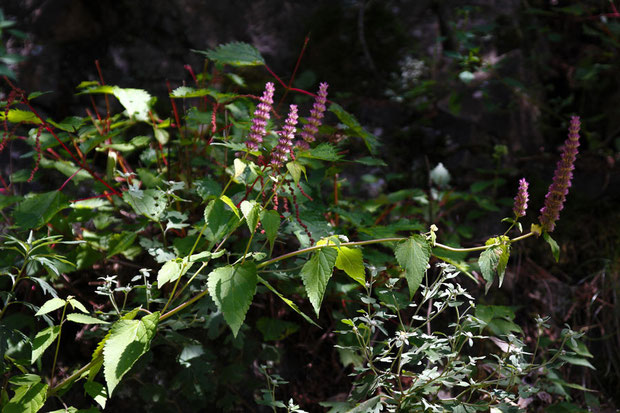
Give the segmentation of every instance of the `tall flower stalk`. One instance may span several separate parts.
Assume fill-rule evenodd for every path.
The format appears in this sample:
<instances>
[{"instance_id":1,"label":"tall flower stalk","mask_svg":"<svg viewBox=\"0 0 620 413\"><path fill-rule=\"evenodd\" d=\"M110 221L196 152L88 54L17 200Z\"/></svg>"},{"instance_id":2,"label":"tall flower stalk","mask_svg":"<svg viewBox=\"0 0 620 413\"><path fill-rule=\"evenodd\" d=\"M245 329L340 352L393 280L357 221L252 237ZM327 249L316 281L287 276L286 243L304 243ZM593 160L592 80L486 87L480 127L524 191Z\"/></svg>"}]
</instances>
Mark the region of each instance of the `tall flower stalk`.
<instances>
[{"instance_id":1,"label":"tall flower stalk","mask_svg":"<svg viewBox=\"0 0 620 413\"><path fill-rule=\"evenodd\" d=\"M568 137L564 145L560 161L557 164L552 183L549 188L545 198L544 206L540 211L539 221L543 230L547 232L552 232L559 217L560 212L563 208L573 175L574 164L578 151L579 144L580 118L577 116L572 116L570 123Z\"/></svg>"},{"instance_id":2,"label":"tall flower stalk","mask_svg":"<svg viewBox=\"0 0 620 413\"><path fill-rule=\"evenodd\" d=\"M265 90L255 111L249 135L246 141L246 147L250 150L258 150L263 140L267 133L266 128L267 123L270 118L270 113L272 108L274 91L275 91L274 84L268 81L265 86Z\"/></svg>"},{"instance_id":3,"label":"tall flower stalk","mask_svg":"<svg viewBox=\"0 0 620 413\"><path fill-rule=\"evenodd\" d=\"M529 184L524 177L519 182L519 186L517 195L514 199L514 203L513 210L516 219L525 216L528 204L527 203L529 199L528 190Z\"/></svg>"},{"instance_id":4,"label":"tall flower stalk","mask_svg":"<svg viewBox=\"0 0 620 413\"><path fill-rule=\"evenodd\" d=\"M298 112L297 105L290 104L289 114L285 122L283 129L279 133L280 137L278 143L274 149L271 158L271 165L275 168L279 168L287 160L289 153L291 155L294 136L296 131L296 125L298 121Z\"/></svg>"},{"instance_id":5,"label":"tall flower stalk","mask_svg":"<svg viewBox=\"0 0 620 413\"><path fill-rule=\"evenodd\" d=\"M320 84L320 86L313 107L310 112L310 117L307 119L308 123L304 125L301 135L303 140L298 142L297 145L304 148L309 148L309 144L315 141L315 137L322 122L326 108L327 94L328 84L324 82Z\"/></svg>"}]
</instances>

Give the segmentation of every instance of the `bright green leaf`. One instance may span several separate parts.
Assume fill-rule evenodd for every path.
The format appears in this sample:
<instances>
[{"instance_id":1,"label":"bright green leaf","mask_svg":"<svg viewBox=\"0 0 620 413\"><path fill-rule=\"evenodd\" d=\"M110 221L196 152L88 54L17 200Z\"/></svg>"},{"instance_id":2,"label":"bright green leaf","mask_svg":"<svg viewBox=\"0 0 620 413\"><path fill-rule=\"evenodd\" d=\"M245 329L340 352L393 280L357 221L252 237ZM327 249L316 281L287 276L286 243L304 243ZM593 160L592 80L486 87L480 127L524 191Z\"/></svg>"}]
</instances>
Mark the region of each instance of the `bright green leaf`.
<instances>
[{"instance_id":1,"label":"bright green leaf","mask_svg":"<svg viewBox=\"0 0 620 413\"><path fill-rule=\"evenodd\" d=\"M278 212L273 210L263 210L260 219L262 226L265 231L268 240L270 244L270 251L274 251L273 250L274 243L277 236L280 225L280 216Z\"/></svg>"},{"instance_id":2,"label":"bright green leaf","mask_svg":"<svg viewBox=\"0 0 620 413\"><path fill-rule=\"evenodd\" d=\"M234 66L249 66L264 65L265 61L258 50L250 44L239 42L233 42L228 44L220 45L215 50L201 51L193 50L196 52L206 55L209 59L221 64L228 64Z\"/></svg>"},{"instance_id":3,"label":"bright green leaf","mask_svg":"<svg viewBox=\"0 0 620 413\"><path fill-rule=\"evenodd\" d=\"M119 320L112 327L103 348L104 363L104 374L108 389L108 394L111 395L123 376L127 373L138 359L149 350L151 341L156 332L157 326L159 319L159 311L143 317L141 320Z\"/></svg>"},{"instance_id":4,"label":"bright green leaf","mask_svg":"<svg viewBox=\"0 0 620 413\"><path fill-rule=\"evenodd\" d=\"M96 403L104 410L107 400L107 393L104 386L100 383L92 381L86 381L84 384L84 388L85 392L93 398Z\"/></svg>"},{"instance_id":5,"label":"bright green leaf","mask_svg":"<svg viewBox=\"0 0 620 413\"><path fill-rule=\"evenodd\" d=\"M62 307L65 305L66 301L62 299L58 298L52 298L44 303L40 308L35 315L36 316L40 316L49 313Z\"/></svg>"},{"instance_id":6,"label":"bright green leaf","mask_svg":"<svg viewBox=\"0 0 620 413\"><path fill-rule=\"evenodd\" d=\"M303 172L305 176L306 172L305 166L301 165L300 163L296 161L291 161L293 162L288 162L286 165L287 169L293 178L294 181L296 185L299 183L301 177L301 173Z\"/></svg>"},{"instance_id":7,"label":"bright green leaf","mask_svg":"<svg viewBox=\"0 0 620 413\"><path fill-rule=\"evenodd\" d=\"M9 109L8 117L8 121L12 123L29 123L38 124L42 123L40 119L32 112L18 109ZM0 121L5 121L5 112L4 107L0 112Z\"/></svg>"},{"instance_id":8,"label":"bright green leaf","mask_svg":"<svg viewBox=\"0 0 620 413\"><path fill-rule=\"evenodd\" d=\"M241 159L237 158L235 158L233 162L234 164L234 178L237 178L242 175L245 170L247 166Z\"/></svg>"},{"instance_id":9,"label":"bright green leaf","mask_svg":"<svg viewBox=\"0 0 620 413\"><path fill-rule=\"evenodd\" d=\"M395 256L400 266L404 269L409 289L409 295L411 300L419 287L426 271L428 266L432 251L428 242L423 236L416 234L405 241L398 244L395 250Z\"/></svg>"},{"instance_id":10,"label":"bright green leaf","mask_svg":"<svg viewBox=\"0 0 620 413\"><path fill-rule=\"evenodd\" d=\"M306 262L302 268L300 275L302 279L308 296L317 316L318 317L324 294L329 280L332 274L334 265L335 265L338 253L334 248L326 247L318 250L312 255L311 259Z\"/></svg>"},{"instance_id":11,"label":"bright green leaf","mask_svg":"<svg viewBox=\"0 0 620 413\"><path fill-rule=\"evenodd\" d=\"M547 242L551 249L553 255L557 263L559 260L560 248L556 241L545 231L542 235L543 235L543 239Z\"/></svg>"},{"instance_id":12,"label":"bright green leaf","mask_svg":"<svg viewBox=\"0 0 620 413\"><path fill-rule=\"evenodd\" d=\"M224 202L227 206L229 206L232 211L237 217L237 218L241 219L238 209L234 203L229 197L225 195L221 195L220 198L220 200Z\"/></svg>"},{"instance_id":13,"label":"bright green leaf","mask_svg":"<svg viewBox=\"0 0 620 413\"><path fill-rule=\"evenodd\" d=\"M240 206L240 207L249 229L251 233L255 230L258 223L261 206L254 200L251 201L243 201Z\"/></svg>"},{"instance_id":14,"label":"bright green leaf","mask_svg":"<svg viewBox=\"0 0 620 413\"><path fill-rule=\"evenodd\" d=\"M69 207L69 203L65 195L58 191L53 191L45 193L39 194L27 198L18 204L13 213L15 220L15 224L23 229L36 229L46 224L60 211Z\"/></svg>"},{"instance_id":15,"label":"bright green leaf","mask_svg":"<svg viewBox=\"0 0 620 413\"><path fill-rule=\"evenodd\" d=\"M42 408L45 403L47 396L47 392L48 384L38 383L31 386L23 386L16 389L15 394L3 408L2 413L36 413Z\"/></svg>"},{"instance_id":16,"label":"bright green leaf","mask_svg":"<svg viewBox=\"0 0 620 413\"><path fill-rule=\"evenodd\" d=\"M149 93L142 89L122 88L114 86L113 93L126 110L129 116L143 122L148 122L149 118L150 102L152 97Z\"/></svg>"},{"instance_id":17,"label":"bright green leaf","mask_svg":"<svg viewBox=\"0 0 620 413\"><path fill-rule=\"evenodd\" d=\"M159 271L157 276L158 288L162 288L165 283L171 282L175 282L179 278L183 276L193 265L195 261L188 261L187 258L182 260L178 259L171 260L167 262L163 265Z\"/></svg>"},{"instance_id":18,"label":"bright green leaf","mask_svg":"<svg viewBox=\"0 0 620 413\"><path fill-rule=\"evenodd\" d=\"M82 312L86 314L88 314L88 311L84 305L76 299L74 298L68 298L67 302L68 301L71 304L73 308L76 308Z\"/></svg>"},{"instance_id":19,"label":"bright green leaf","mask_svg":"<svg viewBox=\"0 0 620 413\"><path fill-rule=\"evenodd\" d=\"M510 255L510 248L511 250L510 244L503 244L499 246L500 250L500 254L498 260L497 271L499 279L499 287L501 287L504 279L506 269Z\"/></svg>"},{"instance_id":20,"label":"bright green leaf","mask_svg":"<svg viewBox=\"0 0 620 413\"><path fill-rule=\"evenodd\" d=\"M67 320L77 323L82 324L86 324L90 325L97 324L108 324L108 321L101 320L86 314L76 313L71 313L66 316Z\"/></svg>"},{"instance_id":21,"label":"bright green leaf","mask_svg":"<svg viewBox=\"0 0 620 413\"><path fill-rule=\"evenodd\" d=\"M41 376L34 374L23 374L21 375L13 376L8 379L9 383L13 385L20 386L30 386L37 383L41 382Z\"/></svg>"},{"instance_id":22,"label":"bright green leaf","mask_svg":"<svg viewBox=\"0 0 620 413\"><path fill-rule=\"evenodd\" d=\"M52 344L59 334L61 329L60 326L52 326L38 332L34 339L32 343L31 362L33 364L39 359L47 348Z\"/></svg>"},{"instance_id":23,"label":"bright green leaf","mask_svg":"<svg viewBox=\"0 0 620 413\"><path fill-rule=\"evenodd\" d=\"M357 248L352 248L341 246L337 248L338 255L334 266L339 269L344 271L350 277L365 287L365 270L363 260L362 250Z\"/></svg>"},{"instance_id":24,"label":"bright green leaf","mask_svg":"<svg viewBox=\"0 0 620 413\"><path fill-rule=\"evenodd\" d=\"M236 266L227 266L221 267L211 272L208 276L208 285L209 293L222 313L235 338L244 320L255 293L257 281L257 271L255 263L247 260L244 264Z\"/></svg>"},{"instance_id":25,"label":"bright green leaf","mask_svg":"<svg viewBox=\"0 0 620 413\"><path fill-rule=\"evenodd\" d=\"M205 238L211 242L218 242L231 230L238 220L232 211L226 207L226 204L220 199L210 201L205 209L204 214L206 223Z\"/></svg>"}]
</instances>

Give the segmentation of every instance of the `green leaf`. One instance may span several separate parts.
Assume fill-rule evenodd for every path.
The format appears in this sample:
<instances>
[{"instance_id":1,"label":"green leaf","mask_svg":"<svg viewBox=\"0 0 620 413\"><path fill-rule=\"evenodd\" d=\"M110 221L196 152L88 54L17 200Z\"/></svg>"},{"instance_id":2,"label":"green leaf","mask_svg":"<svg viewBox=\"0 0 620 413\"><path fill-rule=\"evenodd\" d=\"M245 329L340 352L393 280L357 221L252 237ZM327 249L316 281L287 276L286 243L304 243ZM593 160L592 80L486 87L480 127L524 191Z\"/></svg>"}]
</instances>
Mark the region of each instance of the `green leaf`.
<instances>
[{"instance_id":1,"label":"green leaf","mask_svg":"<svg viewBox=\"0 0 620 413\"><path fill-rule=\"evenodd\" d=\"M400 266L404 269L409 289L409 297L411 300L419 287L428 266L432 251L428 242L423 236L416 234L405 241L398 244L395 250L395 256Z\"/></svg>"},{"instance_id":2,"label":"green leaf","mask_svg":"<svg viewBox=\"0 0 620 413\"><path fill-rule=\"evenodd\" d=\"M9 109L8 117L8 121L12 123L29 123L38 124L42 123L40 119L32 112L18 109ZM5 111L3 108L0 112L0 121L4 121L6 118Z\"/></svg>"},{"instance_id":3,"label":"green leaf","mask_svg":"<svg viewBox=\"0 0 620 413\"><path fill-rule=\"evenodd\" d=\"M264 317L260 317L256 324L257 329L262 333L264 341L274 341L281 340L299 330L299 325L294 323L278 319Z\"/></svg>"},{"instance_id":4,"label":"green leaf","mask_svg":"<svg viewBox=\"0 0 620 413\"><path fill-rule=\"evenodd\" d=\"M568 354L564 354L559 356L560 359L569 363L570 364L589 368L593 370L596 370L594 366L586 359L581 357Z\"/></svg>"},{"instance_id":5,"label":"green leaf","mask_svg":"<svg viewBox=\"0 0 620 413\"><path fill-rule=\"evenodd\" d=\"M499 287L503 286L502 285L505 274L505 272L510 255L510 251L511 247L510 244L503 244L499 246L500 252L499 259L498 257L497 271L499 279Z\"/></svg>"},{"instance_id":6,"label":"green leaf","mask_svg":"<svg viewBox=\"0 0 620 413\"><path fill-rule=\"evenodd\" d=\"M354 116L346 111L339 105L333 102L328 109L330 111L336 115L340 121L348 128L346 132L353 136L362 138L366 146L371 154L375 154L379 145L377 138L362 127Z\"/></svg>"},{"instance_id":7,"label":"green leaf","mask_svg":"<svg viewBox=\"0 0 620 413\"><path fill-rule=\"evenodd\" d=\"M302 157L327 161L337 161L342 158L337 152L336 148L334 146L327 143L320 143L317 147L313 148L309 151L302 151L299 153L299 157Z\"/></svg>"},{"instance_id":8,"label":"green leaf","mask_svg":"<svg viewBox=\"0 0 620 413\"><path fill-rule=\"evenodd\" d=\"M272 292L278 296L281 299L292 309L297 313L303 317L306 321L320 328L320 326L313 321L310 317L303 313L295 303L285 297L280 293L272 286L265 280L258 275L258 281L260 282Z\"/></svg>"},{"instance_id":9,"label":"green leaf","mask_svg":"<svg viewBox=\"0 0 620 413\"><path fill-rule=\"evenodd\" d=\"M88 311L84 305L76 299L71 297L67 299L67 300L72 307L73 308L75 309L76 308L82 312L83 313L88 314Z\"/></svg>"},{"instance_id":10,"label":"green leaf","mask_svg":"<svg viewBox=\"0 0 620 413\"><path fill-rule=\"evenodd\" d=\"M70 206L68 200L65 195L58 191L53 191L45 193L39 194L27 198L18 204L13 213L16 225L22 229L36 229L46 224L60 211Z\"/></svg>"},{"instance_id":11,"label":"green leaf","mask_svg":"<svg viewBox=\"0 0 620 413\"><path fill-rule=\"evenodd\" d=\"M221 195L220 198L220 200L224 202L232 211L237 217L237 218L241 219L240 216L238 209L234 203L229 197L225 195Z\"/></svg>"},{"instance_id":12,"label":"green leaf","mask_svg":"<svg viewBox=\"0 0 620 413\"><path fill-rule=\"evenodd\" d=\"M211 272L208 276L208 285L209 293L222 313L235 338L244 320L255 293L257 281L257 271L255 263L247 260L244 264L236 266L229 266L221 267Z\"/></svg>"},{"instance_id":13,"label":"green leaf","mask_svg":"<svg viewBox=\"0 0 620 413\"><path fill-rule=\"evenodd\" d=\"M280 225L280 216L278 212L273 210L263 210L261 214L260 220L268 240L270 244L270 254L272 250L273 252L274 243L277 236Z\"/></svg>"},{"instance_id":14,"label":"green leaf","mask_svg":"<svg viewBox=\"0 0 620 413\"><path fill-rule=\"evenodd\" d=\"M133 208L135 212L146 217L158 223L166 209L166 201L165 192L157 189L137 190L131 189L123 193L123 200L129 204Z\"/></svg>"},{"instance_id":15,"label":"green leaf","mask_svg":"<svg viewBox=\"0 0 620 413\"><path fill-rule=\"evenodd\" d=\"M47 396L47 392L48 384L38 383L31 386L22 386L16 389L15 394L3 408L2 413L36 413L42 408L45 403Z\"/></svg>"},{"instance_id":16,"label":"green leaf","mask_svg":"<svg viewBox=\"0 0 620 413\"><path fill-rule=\"evenodd\" d=\"M107 258L126 252L133 244L138 234L135 232L122 232L117 234L113 234L110 239L108 246Z\"/></svg>"},{"instance_id":17,"label":"green leaf","mask_svg":"<svg viewBox=\"0 0 620 413\"><path fill-rule=\"evenodd\" d=\"M287 169L293 178L294 181L296 185L299 183L301 176L302 171L306 176L306 171L305 166L301 165L300 163L296 161L291 161L293 162L288 162L286 165Z\"/></svg>"},{"instance_id":18,"label":"green leaf","mask_svg":"<svg viewBox=\"0 0 620 413\"><path fill-rule=\"evenodd\" d=\"M62 307L65 305L66 301L62 299L58 298L52 298L44 303L40 308L35 315L36 316L40 316L49 313Z\"/></svg>"},{"instance_id":19,"label":"green leaf","mask_svg":"<svg viewBox=\"0 0 620 413\"><path fill-rule=\"evenodd\" d=\"M234 66L249 66L264 65L265 61L258 50L250 44L239 42L226 43L213 50L203 51L192 50L194 51L206 55L209 59L221 64L228 64Z\"/></svg>"},{"instance_id":20,"label":"green leaf","mask_svg":"<svg viewBox=\"0 0 620 413\"><path fill-rule=\"evenodd\" d=\"M205 209L204 214L206 223L205 238L211 242L218 242L232 229L237 220L237 218L231 210L227 208L225 203L220 199L210 201Z\"/></svg>"},{"instance_id":21,"label":"green leaf","mask_svg":"<svg viewBox=\"0 0 620 413\"><path fill-rule=\"evenodd\" d=\"M237 158L235 158L233 162L234 166L234 178L237 178L242 175L245 170L247 166L241 159Z\"/></svg>"},{"instance_id":22,"label":"green leaf","mask_svg":"<svg viewBox=\"0 0 620 413\"><path fill-rule=\"evenodd\" d=\"M37 333L32 343L31 363L34 364L42 355L47 348L52 344L59 334L61 329L60 326L53 326L45 329Z\"/></svg>"},{"instance_id":23,"label":"green leaf","mask_svg":"<svg viewBox=\"0 0 620 413\"><path fill-rule=\"evenodd\" d=\"M175 282L179 278L185 274L193 265L195 261L190 261L189 262L187 258L183 259L176 259L168 261L162 266L158 273L157 278L158 288L162 288L165 283L171 282Z\"/></svg>"},{"instance_id":24,"label":"green leaf","mask_svg":"<svg viewBox=\"0 0 620 413\"><path fill-rule=\"evenodd\" d=\"M242 212L248 226L250 232L254 232L258 223L261 207L256 201L252 200L253 201L243 201L240 206Z\"/></svg>"},{"instance_id":25,"label":"green leaf","mask_svg":"<svg viewBox=\"0 0 620 413\"><path fill-rule=\"evenodd\" d=\"M67 320L77 323L82 324L92 325L97 324L109 324L109 322L102 320L96 318L86 314L76 313L71 313L66 316Z\"/></svg>"},{"instance_id":26,"label":"green leaf","mask_svg":"<svg viewBox=\"0 0 620 413\"><path fill-rule=\"evenodd\" d=\"M302 279L308 296L317 316L318 317L324 294L329 280L332 274L334 265L335 265L338 253L334 248L326 247L318 250L314 253L310 260L306 262L302 268L300 275Z\"/></svg>"},{"instance_id":27,"label":"green leaf","mask_svg":"<svg viewBox=\"0 0 620 413\"><path fill-rule=\"evenodd\" d=\"M492 247L483 251L480 255L478 262L482 275L486 282L485 293L487 293L493 283L494 275L499 263L499 258L502 254L500 247Z\"/></svg>"},{"instance_id":28,"label":"green leaf","mask_svg":"<svg viewBox=\"0 0 620 413\"><path fill-rule=\"evenodd\" d=\"M152 97L149 93L142 89L122 88L115 86L113 89L113 94L119 101L126 110L129 116L143 122L149 122L149 112L151 104L150 104Z\"/></svg>"},{"instance_id":29,"label":"green leaf","mask_svg":"<svg viewBox=\"0 0 620 413\"><path fill-rule=\"evenodd\" d=\"M155 312L144 317L140 320L119 320L112 326L109 336L105 342L103 348L103 356L104 374L108 389L108 394L111 396L115 388L123 377L140 357L149 350L151 341L156 332L157 326L159 319L159 312Z\"/></svg>"},{"instance_id":30,"label":"green leaf","mask_svg":"<svg viewBox=\"0 0 620 413\"><path fill-rule=\"evenodd\" d=\"M557 263L559 260L560 248L556 241L545 231L542 235L543 235L543 239L547 242L551 249L553 255Z\"/></svg>"},{"instance_id":31,"label":"green leaf","mask_svg":"<svg viewBox=\"0 0 620 413\"><path fill-rule=\"evenodd\" d=\"M357 248L351 248L344 246L337 247L338 254L335 265L339 269L344 271L350 277L365 287L365 270L363 260L362 250Z\"/></svg>"},{"instance_id":32,"label":"green leaf","mask_svg":"<svg viewBox=\"0 0 620 413\"><path fill-rule=\"evenodd\" d=\"M92 381L86 381L84 384L84 388L85 392L93 398L96 403L104 410L107 400L107 393L104 386L100 383Z\"/></svg>"}]
</instances>

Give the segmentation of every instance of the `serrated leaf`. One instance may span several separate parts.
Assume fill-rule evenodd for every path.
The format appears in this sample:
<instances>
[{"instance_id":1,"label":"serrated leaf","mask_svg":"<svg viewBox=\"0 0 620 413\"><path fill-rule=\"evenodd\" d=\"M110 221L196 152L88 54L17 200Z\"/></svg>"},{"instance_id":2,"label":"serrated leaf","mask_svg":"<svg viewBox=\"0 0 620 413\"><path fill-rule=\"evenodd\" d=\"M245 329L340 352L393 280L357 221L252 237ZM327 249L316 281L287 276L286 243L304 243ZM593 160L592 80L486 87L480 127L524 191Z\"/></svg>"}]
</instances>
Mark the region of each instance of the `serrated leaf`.
<instances>
[{"instance_id":1,"label":"serrated leaf","mask_svg":"<svg viewBox=\"0 0 620 413\"><path fill-rule=\"evenodd\" d=\"M109 322L102 320L96 318L86 314L76 313L71 313L66 316L67 320L77 323L82 324L92 325L97 324L109 324Z\"/></svg>"},{"instance_id":2,"label":"serrated leaf","mask_svg":"<svg viewBox=\"0 0 620 413\"><path fill-rule=\"evenodd\" d=\"M272 286L265 280L258 275L258 281L260 282L272 292L275 294L283 301L292 309L297 313L303 317L306 321L320 328L320 326L314 322L311 318L301 311L295 303L289 299L285 297Z\"/></svg>"},{"instance_id":3,"label":"serrated leaf","mask_svg":"<svg viewBox=\"0 0 620 413\"><path fill-rule=\"evenodd\" d=\"M227 208L225 203L220 199L210 201L204 212L205 222L206 220L205 238L211 242L218 242L231 230L237 221L237 218L231 210Z\"/></svg>"},{"instance_id":4,"label":"serrated leaf","mask_svg":"<svg viewBox=\"0 0 620 413\"><path fill-rule=\"evenodd\" d=\"M365 287L365 267L364 267L362 250L357 248L352 248L344 246L337 247L338 254L335 265L339 269L344 271L351 278Z\"/></svg>"},{"instance_id":5,"label":"serrated leaf","mask_svg":"<svg viewBox=\"0 0 620 413\"><path fill-rule=\"evenodd\" d=\"M371 154L375 154L379 145L377 138L362 127L354 116L346 111L339 105L333 102L329 107L328 110L335 114L344 125L348 127L347 132L353 136L362 138L367 148Z\"/></svg>"},{"instance_id":6,"label":"serrated leaf","mask_svg":"<svg viewBox=\"0 0 620 413\"><path fill-rule=\"evenodd\" d=\"M40 316L49 313L58 309L64 306L66 302L65 300L58 298L52 298L44 303L40 308L35 315L36 316Z\"/></svg>"},{"instance_id":7,"label":"serrated leaf","mask_svg":"<svg viewBox=\"0 0 620 413\"><path fill-rule=\"evenodd\" d=\"M111 397L115 388L123 377L140 357L149 350L151 341L156 332L157 326L159 319L159 311L146 316L139 320L119 320L111 328L109 337L105 342L103 349L103 356L104 374L108 389L108 393Z\"/></svg>"},{"instance_id":8,"label":"serrated leaf","mask_svg":"<svg viewBox=\"0 0 620 413\"><path fill-rule=\"evenodd\" d=\"M299 162L295 161L291 161L286 164L287 169L293 178L294 181L296 185L299 183L301 177L301 173L303 172L305 176L306 172L305 166L301 165Z\"/></svg>"},{"instance_id":9,"label":"serrated leaf","mask_svg":"<svg viewBox=\"0 0 620 413\"><path fill-rule=\"evenodd\" d=\"M58 191L49 192L35 195L24 200L17 205L13 213L15 221L15 225L23 229L36 229L46 224L60 211L70 206L68 200L65 195Z\"/></svg>"},{"instance_id":10,"label":"serrated leaf","mask_svg":"<svg viewBox=\"0 0 620 413\"><path fill-rule=\"evenodd\" d=\"M313 254L310 260L306 262L302 268L300 275L304 284L305 290L318 318L324 294L329 280L333 272L333 268L336 262L338 253L334 248L326 247L318 250Z\"/></svg>"},{"instance_id":11,"label":"serrated leaf","mask_svg":"<svg viewBox=\"0 0 620 413\"><path fill-rule=\"evenodd\" d=\"M224 202L232 211L237 217L237 218L241 219L238 209L234 203L229 197L225 195L221 195L220 198L220 200Z\"/></svg>"},{"instance_id":12,"label":"serrated leaf","mask_svg":"<svg viewBox=\"0 0 620 413\"><path fill-rule=\"evenodd\" d=\"M559 260L560 248L556 241L555 241L546 231L542 233L543 237L543 239L547 242L551 249L553 255L557 263Z\"/></svg>"},{"instance_id":13,"label":"serrated leaf","mask_svg":"<svg viewBox=\"0 0 620 413\"><path fill-rule=\"evenodd\" d=\"M255 263L251 261L246 261L243 265L221 267L211 272L208 276L208 285L209 293L226 320L232 331L234 336L236 337L241 326L242 325L256 290L257 278L257 271Z\"/></svg>"},{"instance_id":14,"label":"serrated leaf","mask_svg":"<svg viewBox=\"0 0 620 413\"><path fill-rule=\"evenodd\" d=\"M408 239L398 244L395 250L395 257L400 266L404 269L409 289L409 298L411 300L421 283L428 266L429 261L432 253L432 250L428 242L423 236L417 234L412 236Z\"/></svg>"},{"instance_id":15,"label":"serrated leaf","mask_svg":"<svg viewBox=\"0 0 620 413\"><path fill-rule=\"evenodd\" d=\"M18 109L9 109L8 117L8 121L12 123L29 123L38 124L42 123L40 119L32 112ZM4 121L6 118L4 107L0 112L0 121Z\"/></svg>"},{"instance_id":16,"label":"serrated leaf","mask_svg":"<svg viewBox=\"0 0 620 413\"><path fill-rule=\"evenodd\" d=\"M60 326L53 326L45 329L37 333L37 334L32 342L31 364L33 364L41 357L44 352L54 341L60 333Z\"/></svg>"},{"instance_id":17,"label":"serrated leaf","mask_svg":"<svg viewBox=\"0 0 620 413\"><path fill-rule=\"evenodd\" d=\"M263 228L267 237L267 239L270 244L270 254L272 250L273 252L274 243L277 236L280 225L280 216L278 212L273 210L264 210L261 214L260 220Z\"/></svg>"},{"instance_id":18,"label":"serrated leaf","mask_svg":"<svg viewBox=\"0 0 620 413\"><path fill-rule=\"evenodd\" d=\"M342 158L337 152L336 148L330 144L326 143L320 143L317 147L313 148L309 151L303 151L299 153L299 156L302 157L327 161L337 161Z\"/></svg>"},{"instance_id":19,"label":"serrated leaf","mask_svg":"<svg viewBox=\"0 0 620 413\"><path fill-rule=\"evenodd\" d=\"M138 234L135 232L123 232L111 235L108 246L107 258L126 252L133 244Z\"/></svg>"},{"instance_id":20,"label":"serrated leaf","mask_svg":"<svg viewBox=\"0 0 620 413\"><path fill-rule=\"evenodd\" d=\"M166 209L166 197L164 191L154 189L140 190L131 190L131 189L123 193L123 199L133 208L135 212L148 218L158 223Z\"/></svg>"},{"instance_id":21,"label":"serrated leaf","mask_svg":"<svg viewBox=\"0 0 620 413\"><path fill-rule=\"evenodd\" d=\"M69 305L70 304L71 304L73 308L77 308L80 311L86 314L88 314L88 311L84 305L76 299L74 298L68 298Z\"/></svg>"},{"instance_id":22,"label":"serrated leaf","mask_svg":"<svg viewBox=\"0 0 620 413\"><path fill-rule=\"evenodd\" d=\"M38 383L31 386L23 386L16 389L15 394L3 408L2 413L36 413L42 408L46 401L48 385L43 383Z\"/></svg>"},{"instance_id":23,"label":"serrated leaf","mask_svg":"<svg viewBox=\"0 0 620 413\"><path fill-rule=\"evenodd\" d=\"M185 274L193 265L195 261L188 261L187 258L182 260L178 259L171 260L165 263L161 268L158 273L157 278L158 288L162 288L165 283L171 282L175 282L179 278Z\"/></svg>"},{"instance_id":24,"label":"serrated leaf","mask_svg":"<svg viewBox=\"0 0 620 413\"><path fill-rule=\"evenodd\" d=\"M504 279L506 269L510 255L510 250L511 248L509 244L503 244L499 246L500 250L500 254L498 260L497 271L499 279L499 287L501 287Z\"/></svg>"},{"instance_id":25,"label":"serrated leaf","mask_svg":"<svg viewBox=\"0 0 620 413\"><path fill-rule=\"evenodd\" d=\"M251 201L243 201L240 206L240 208L251 233L255 230L258 223L261 206L255 201L253 200Z\"/></svg>"},{"instance_id":26,"label":"serrated leaf","mask_svg":"<svg viewBox=\"0 0 620 413\"><path fill-rule=\"evenodd\" d=\"M20 386L30 386L37 383L41 382L41 376L34 374L24 374L15 376L9 378L8 382L13 385Z\"/></svg>"},{"instance_id":27,"label":"serrated leaf","mask_svg":"<svg viewBox=\"0 0 620 413\"><path fill-rule=\"evenodd\" d=\"M250 44L239 42L234 42L221 45L214 50L202 51L195 51L204 54L211 60L221 64L228 64L234 66L249 66L264 65L265 61L258 50Z\"/></svg>"},{"instance_id":28,"label":"serrated leaf","mask_svg":"<svg viewBox=\"0 0 620 413\"><path fill-rule=\"evenodd\" d=\"M86 381L84 384L84 388L85 392L93 398L96 403L104 410L107 400L107 393L103 384L97 382L91 381Z\"/></svg>"},{"instance_id":29,"label":"serrated leaf","mask_svg":"<svg viewBox=\"0 0 620 413\"><path fill-rule=\"evenodd\" d=\"M501 254L501 249L498 247L492 247L483 251L480 255L478 262L482 275L486 282L485 293L487 293L491 286L493 281L495 272L497 268L499 262L499 258Z\"/></svg>"},{"instance_id":30,"label":"serrated leaf","mask_svg":"<svg viewBox=\"0 0 620 413\"><path fill-rule=\"evenodd\" d=\"M129 116L143 122L149 122L149 116L150 104L152 97L147 91L141 89L125 88L115 87L113 89L113 94L119 101L126 110Z\"/></svg>"}]
</instances>

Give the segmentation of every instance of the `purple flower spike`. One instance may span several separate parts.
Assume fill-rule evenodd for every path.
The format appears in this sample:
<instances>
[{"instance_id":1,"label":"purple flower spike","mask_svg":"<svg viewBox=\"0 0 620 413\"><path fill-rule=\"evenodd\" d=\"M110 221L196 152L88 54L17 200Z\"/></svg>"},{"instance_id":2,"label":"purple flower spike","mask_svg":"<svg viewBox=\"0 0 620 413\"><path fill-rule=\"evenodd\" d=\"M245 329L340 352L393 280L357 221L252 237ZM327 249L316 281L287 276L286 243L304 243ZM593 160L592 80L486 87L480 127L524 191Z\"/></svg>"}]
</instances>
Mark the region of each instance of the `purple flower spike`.
<instances>
[{"instance_id":1,"label":"purple flower spike","mask_svg":"<svg viewBox=\"0 0 620 413\"><path fill-rule=\"evenodd\" d=\"M326 107L328 83L321 83L313 107L310 112L311 116L307 119L308 123L304 125L301 135L303 140L298 143L298 146L306 148L310 146L308 145L315 140L315 136L322 121Z\"/></svg>"},{"instance_id":2,"label":"purple flower spike","mask_svg":"<svg viewBox=\"0 0 620 413\"><path fill-rule=\"evenodd\" d=\"M558 220L569 189L571 185L571 180L573 176L574 163L578 153L579 141L580 120L578 116L573 116L570 123L568 137L565 142L560 161L557 164L552 184L550 186L545 198L544 206L540 211L539 221L544 231L551 232L554 230L556 221Z\"/></svg>"},{"instance_id":3,"label":"purple flower spike","mask_svg":"<svg viewBox=\"0 0 620 413\"><path fill-rule=\"evenodd\" d=\"M289 114L282 131L279 132L280 137L278 143L272 152L271 163L274 168L278 168L286 161L288 156L292 151L293 140L296 130L296 125L298 121L297 105L291 104Z\"/></svg>"},{"instance_id":4,"label":"purple flower spike","mask_svg":"<svg viewBox=\"0 0 620 413\"><path fill-rule=\"evenodd\" d=\"M273 102L273 97L275 89L273 83L269 82L265 86L265 90L255 111L249 135L245 146L250 150L258 150L262 142L265 135L267 134L266 129L267 121L269 120Z\"/></svg>"},{"instance_id":5,"label":"purple flower spike","mask_svg":"<svg viewBox=\"0 0 620 413\"><path fill-rule=\"evenodd\" d=\"M529 184L524 177L519 182L519 187L517 195L514 199L514 204L513 211L516 218L522 217L526 215L527 203L529 198L528 191Z\"/></svg>"}]
</instances>

